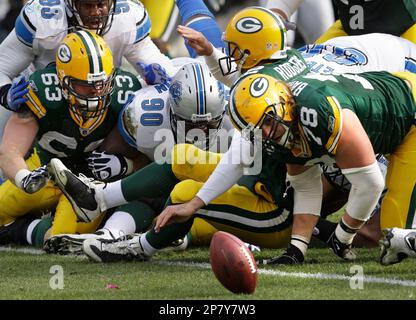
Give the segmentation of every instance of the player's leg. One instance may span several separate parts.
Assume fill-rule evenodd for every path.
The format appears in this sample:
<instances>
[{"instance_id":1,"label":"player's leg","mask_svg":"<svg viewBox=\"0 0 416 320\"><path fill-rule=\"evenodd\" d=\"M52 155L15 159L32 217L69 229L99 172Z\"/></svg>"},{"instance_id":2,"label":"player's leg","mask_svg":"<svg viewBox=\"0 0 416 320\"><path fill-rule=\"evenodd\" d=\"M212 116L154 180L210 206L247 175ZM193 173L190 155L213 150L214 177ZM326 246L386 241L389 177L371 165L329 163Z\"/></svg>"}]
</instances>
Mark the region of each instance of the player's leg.
<instances>
[{"instance_id":1,"label":"player's leg","mask_svg":"<svg viewBox=\"0 0 416 320\"><path fill-rule=\"evenodd\" d=\"M65 167L61 161L53 158L48 167L49 172L59 187L67 196L78 215L82 216L86 215L91 217L110 208L116 207L141 198L153 198L168 195L179 180L186 179L192 179L198 181L205 181L210 175L215 168L220 159L220 154L203 151L192 145L186 144L181 144L174 147L172 154L172 165L168 164L161 164L153 163L123 179L115 182L104 184L96 184L87 179L81 177L77 177Z\"/></svg>"},{"instance_id":2,"label":"player's leg","mask_svg":"<svg viewBox=\"0 0 416 320\"><path fill-rule=\"evenodd\" d=\"M100 218L88 223L77 222L75 234L57 234L46 240L44 248L48 253L71 254L82 254L82 245L85 240L93 238L102 239L115 239L131 233L146 231L150 226L153 220L156 215L156 211L150 205L143 201L133 201L117 208L105 222L102 228L98 229L102 222L104 214ZM70 205L68 206L72 209Z\"/></svg>"},{"instance_id":3,"label":"player's leg","mask_svg":"<svg viewBox=\"0 0 416 320\"><path fill-rule=\"evenodd\" d=\"M416 44L416 24L414 24L414 25L404 32L401 36L402 37Z\"/></svg>"},{"instance_id":4,"label":"player's leg","mask_svg":"<svg viewBox=\"0 0 416 320\"><path fill-rule=\"evenodd\" d=\"M197 216L210 222L216 229L231 232L247 242L264 247L285 247L290 240L292 216L288 210L280 209L274 204L267 201L252 193L245 187L236 185L215 200L209 205L198 211ZM141 260L149 258L157 252L168 246L174 241L186 235L192 226L192 218L184 223L168 225L157 233L152 229L141 235L132 235L129 239L112 242L88 240L84 243L84 252L93 260L105 262L128 260L135 258ZM176 185L171 194L171 201L167 204L177 204L186 202L193 198L204 183L191 180L185 180Z\"/></svg>"}]
</instances>

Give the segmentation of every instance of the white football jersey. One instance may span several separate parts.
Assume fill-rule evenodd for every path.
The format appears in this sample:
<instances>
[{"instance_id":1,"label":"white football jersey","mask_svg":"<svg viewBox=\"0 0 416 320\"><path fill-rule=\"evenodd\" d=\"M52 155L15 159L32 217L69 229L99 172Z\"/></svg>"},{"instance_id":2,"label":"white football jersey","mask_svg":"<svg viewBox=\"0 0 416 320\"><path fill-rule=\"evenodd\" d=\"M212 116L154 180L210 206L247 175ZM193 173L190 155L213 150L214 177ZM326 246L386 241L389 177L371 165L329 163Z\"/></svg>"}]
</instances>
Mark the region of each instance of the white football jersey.
<instances>
[{"instance_id":1,"label":"white football jersey","mask_svg":"<svg viewBox=\"0 0 416 320\"><path fill-rule=\"evenodd\" d=\"M56 49L68 32L68 20L66 12L67 9L64 0L47 1L37 0L31 0L25 6L16 21L15 30L18 39L28 46L32 47L36 57L34 63L36 68L42 68L55 60L55 55ZM129 46L134 44L145 38L150 32L151 23L148 15L144 7L140 3L127 0L119 0L117 3L111 28L103 37L113 53L115 67L121 66L121 59Z\"/></svg>"},{"instance_id":2,"label":"white football jersey","mask_svg":"<svg viewBox=\"0 0 416 320\"><path fill-rule=\"evenodd\" d=\"M154 161L155 157L154 153L157 146L164 142L158 139L157 134L170 134L169 141L165 142L173 147L174 143L173 135L171 129L169 109L167 102L169 94L168 88L164 85L154 85L143 88L135 93L131 98L131 102L126 104L119 119L119 131L126 142L133 147L147 156L150 160Z\"/></svg>"},{"instance_id":3,"label":"white football jersey","mask_svg":"<svg viewBox=\"0 0 416 320\"><path fill-rule=\"evenodd\" d=\"M407 71L416 73L416 45L406 39L386 34L375 33L363 35L339 37L331 39L321 44L308 45L298 49L301 52L312 72L325 74L359 73L373 71L386 71L390 72Z\"/></svg>"}]
</instances>

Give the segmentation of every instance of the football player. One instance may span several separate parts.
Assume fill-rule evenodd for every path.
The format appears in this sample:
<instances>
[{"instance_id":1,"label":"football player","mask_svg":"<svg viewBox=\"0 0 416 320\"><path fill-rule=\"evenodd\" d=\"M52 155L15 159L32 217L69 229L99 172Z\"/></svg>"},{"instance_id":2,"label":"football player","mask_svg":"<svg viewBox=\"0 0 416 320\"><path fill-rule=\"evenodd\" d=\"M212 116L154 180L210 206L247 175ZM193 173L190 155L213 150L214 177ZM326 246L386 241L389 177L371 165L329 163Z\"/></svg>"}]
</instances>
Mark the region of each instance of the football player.
<instances>
[{"instance_id":1,"label":"football player","mask_svg":"<svg viewBox=\"0 0 416 320\"><path fill-rule=\"evenodd\" d=\"M305 74L310 71L299 51L286 48L286 29L284 21L276 13L261 7L248 7L235 14L227 25L222 38L228 46L228 55L216 48L200 33L187 26L178 26L178 31L200 56L204 56L206 62L215 77L226 85L230 87L240 78L241 74L247 75L255 73L268 74L280 80L289 81L299 75Z\"/></svg>"},{"instance_id":2,"label":"football player","mask_svg":"<svg viewBox=\"0 0 416 320\"><path fill-rule=\"evenodd\" d=\"M345 259L354 260L356 255L351 251L351 243L355 235L374 209L384 186L383 178L374 156L375 152L390 154L386 185L388 190L381 207L381 228L415 226L411 207L416 171L414 167L415 101L415 76L410 73L398 73L394 76L384 71L357 75L346 74L342 76L310 74L290 83L291 87L266 75L252 75L239 83L231 93L229 114L237 129L258 128L262 130L266 148L270 150L271 155L287 163L288 179L295 190L294 219L291 242L285 254L270 262L288 264L302 262L315 224L321 209L322 194L321 171L317 163L336 163L352 185L345 214L330 239L330 244L335 253ZM182 205L169 207L159 216L156 225L157 230L169 223L184 221L199 209L209 203L227 187L215 171L206 184L191 201ZM234 176L228 171L228 177Z\"/></svg>"},{"instance_id":3,"label":"football player","mask_svg":"<svg viewBox=\"0 0 416 320\"><path fill-rule=\"evenodd\" d=\"M142 87L134 75L114 67L111 51L101 37L87 31L79 31L66 36L56 52L56 64L37 71L30 76L28 98L19 112L13 113L6 126L4 140L0 147L0 165L8 179L0 188L0 197L2 205L0 211L0 243L27 243L42 245L46 231L52 226L51 234L85 232L95 230L102 217L91 224L82 223L78 224L76 217L68 201L50 181L44 167L52 157L59 157L75 171L90 175L86 158L90 153L100 147L110 132L117 129L117 121L119 113L131 94ZM53 225L51 219L39 219L42 211L55 210ZM30 151L32 152L25 162L25 156ZM132 172L134 163L130 163L130 168Z\"/></svg>"},{"instance_id":4,"label":"football player","mask_svg":"<svg viewBox=\"0 0 416 320\"><path fill-rule=\"evenodd\" d=\"M230 127L231 123L227 124L228 117L224 119L225 109L225 101L224 86L213 77L206 65L195 62L181 67L173 79L169 88L165 85L158 85L148 86L136 92L124 108L119 119L119 131L127 143L138 150L150 160L162 164L171 162L171 150L177 141L187 141L202 149L223 147L225 151L228 147L228 130L221 130L226 134L217 139L220 129ZM103 238L103 232L117 237L121 234L128 234L145 230L144 223L137 223L137 219L121 218L115 227L116 218L112 215L102 229L95 234L63 234L52 237L45 244L45 251L56 253L79 253L80 245L86 239L96 237ZM156 216L163 208L163 204L173 187L168 178L164 178L166 170L162 167L160 172L150 167L148 175L140 178L128 178L128 187L135 193L135 200L150 203L144 199L152 199L153 215ZM119 178L121 174L120 169L124 166L119 162L120 157L105 153L96 152L89 159L89 166L95 177L101 181L111 179ZM146 192L141 192L137 184L146 186ZM151 222L148 216L140 213L143 219ZM153 181L157 183L156 188L148 183ZM81 219L86 220L85 215L80 214ZM87 220L95 220L96 216L92 216ZM120 193L113 196L116 200ZM157 205L162 201L162 206ZM224 142L219 141L225 138ZM163 186L158 185L163 182Z\"/></svg>"},{"instance_id":5,"label":"football player","mask_svg":"<svg viewBox=\"0 0 416 320\"><path fill-rule=\"evenodd\" d=\"M23 8L16 22L14 29L0 46L0 104L10 110L18 110L20 105L26 100L24 96L27 91L27 82L23 76L13 79L32 64L35 69L43 68L54 61L55 55L60 43L67 33L76 30L87 29L103 36L113 54L115 67L120 67L123 56L127 59L139 73L144 74L140 63L147 65L156 61L165 68L171 77L176 71L169 59L161 53L151 40L149 36L151 23L146 11L140 2L128 0L30 0ZM28 72L32 71L32 67Z\"/></svg>"}]
</instances>

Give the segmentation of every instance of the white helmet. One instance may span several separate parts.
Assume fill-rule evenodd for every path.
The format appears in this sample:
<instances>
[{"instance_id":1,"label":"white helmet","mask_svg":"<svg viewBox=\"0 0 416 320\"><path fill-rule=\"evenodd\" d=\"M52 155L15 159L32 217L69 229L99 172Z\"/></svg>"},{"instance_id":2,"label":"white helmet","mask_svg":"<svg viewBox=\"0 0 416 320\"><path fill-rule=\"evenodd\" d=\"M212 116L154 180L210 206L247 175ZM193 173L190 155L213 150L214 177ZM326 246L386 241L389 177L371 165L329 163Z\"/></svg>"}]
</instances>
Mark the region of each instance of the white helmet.
<instances>
[{"instance_id":1,"label":"white helmet","mask_svg":"<svg viewBox=\"0 0 416 320\"><path fill-rule=\"evenodd\" d=\"M202 149L206 149L214 144L225 112L225 92L224 85L220 82L216 80L206 65L197 62L183 65L173 78L169 91L168 101L170 108L171 127L177 139L182 135L186 135L185 141L193 144ZM189 131L193 129L200 129L197 131Z\"/></svg>"}]
</instances>

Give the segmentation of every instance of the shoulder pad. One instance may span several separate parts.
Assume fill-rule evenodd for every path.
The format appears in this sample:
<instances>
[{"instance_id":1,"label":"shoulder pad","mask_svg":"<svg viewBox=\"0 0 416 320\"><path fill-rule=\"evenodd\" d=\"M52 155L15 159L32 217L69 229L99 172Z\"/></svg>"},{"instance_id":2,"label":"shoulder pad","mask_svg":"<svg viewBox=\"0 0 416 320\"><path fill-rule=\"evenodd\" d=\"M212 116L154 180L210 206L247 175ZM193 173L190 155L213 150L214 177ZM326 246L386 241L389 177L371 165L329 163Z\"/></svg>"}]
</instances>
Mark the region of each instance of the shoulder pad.
<instances>
[{"instance_id":1,"label":"shoulder pad","mask_svg":"<svg viewBox=\"0 0 416 320\"><path fill-rule=\"evenodd\" d=\"M155 143L153 138L154 130L167 126L169 119L167 112L166 102L168 94L168 91L160 91L154 86L148 86L136 92L131 100L131 102L125 105L119 117L119 131L127 143L134 147L152 147ZM148 118L143 114L153 112L160 115L162 121L156 125L151 124L152 117ZM158 100L158 104L154 111L152 111L151 104L152 100ZM137 141L139 135L141 141Z\"/></svg>"},{"instance_id":2,"label":"shoulder pad","mask_svg":"<svg viewBox=\"0 0 416 320\"><path fill-rule=\"evenodd\" d=\"M113 24L108 34L108 37L114 37L122 33L130 33L129 42L131 44L137 43L142 40L150 34L151 24L149 16L146 10L142 4L138 1L134 0L118 0L116 5Z\"/></svg>"},{"instance_id":3,"label":"shoulder pad","mask_svg":"<svg viewBox=\"0 0 416 320\"><path fill-rule=\"evenodd\" d=\"M55 42L59 43L66 34L66 31L68 27L67 18L65 12L65 5L64 0L57 0L51 1L51 5L44 5L38 0L31 0L22 9L15 23L15 31L18 38L22 43L32 47L33 43L36 38L43 39L49 38L48 41L53 41L57 38Z\"/></svg>"}]
</instances>

